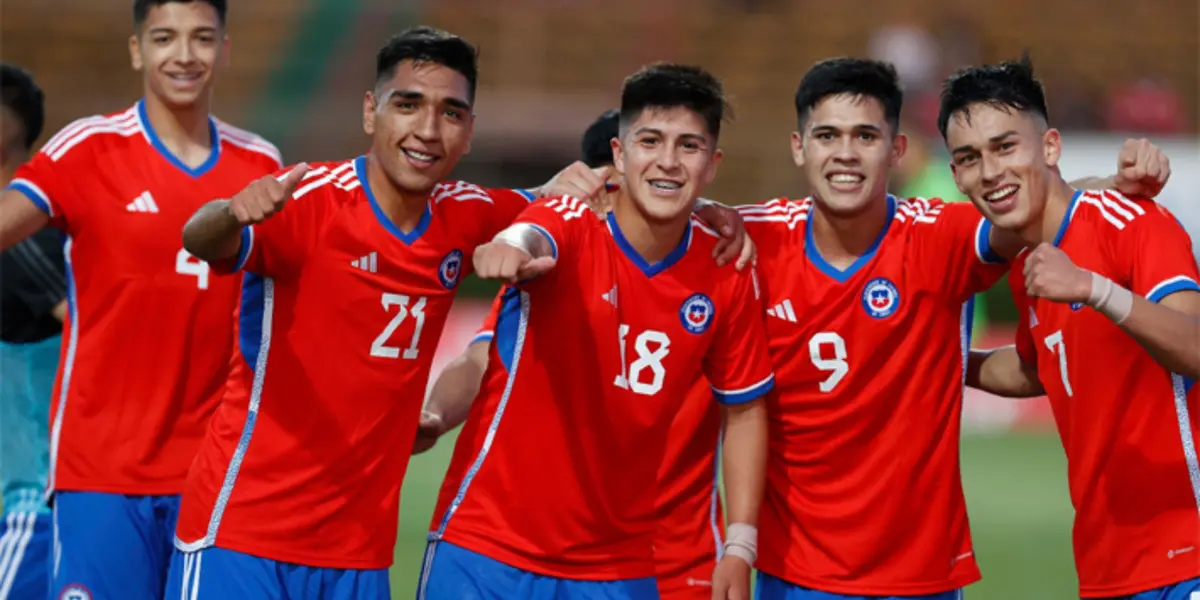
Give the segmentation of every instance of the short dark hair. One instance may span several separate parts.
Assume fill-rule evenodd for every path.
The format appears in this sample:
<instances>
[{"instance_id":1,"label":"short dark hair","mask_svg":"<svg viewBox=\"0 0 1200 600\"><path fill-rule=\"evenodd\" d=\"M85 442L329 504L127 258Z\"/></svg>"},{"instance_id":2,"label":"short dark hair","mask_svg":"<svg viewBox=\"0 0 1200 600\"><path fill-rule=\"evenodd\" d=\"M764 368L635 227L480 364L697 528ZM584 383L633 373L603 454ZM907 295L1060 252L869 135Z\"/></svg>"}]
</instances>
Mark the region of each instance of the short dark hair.
<instances>
[{"instance_id":1,"label":"short dark hair","mask_svg":"<svg viewBox=\"0 0 1200 600\"><path fill-rule=\"evenodd\" d=\"M715 138L719 138L720 129L727 112L731 112L720 81L712 74L700 67L666 63L657 63L644 67L624 80L620 110L620 125L622 130L638 118L644 110L654 108L659 109L683 107L702 115L709 133Z\"/></svg>"},{"instance_id":2,"label":"short dark hair","mask_svg":"<svg viewBox=\"0 0 1200 600\"><path fill-rule=\"evenodd\" d=\"M45 118L44 111L44 94L28 71L10 64L4 63L0 65L0 100L3 106L12 112L20 121L23 135L22 142L26 150L31 149L43 130Z\"/></svg>"},{"instance_id":3,"label":"short dark hair","mask_svg":"<svg viewBox=\"0 0 1200 600\"><path fill-rule=\"evenodd\" d=\"M227 5L226 0L135 0L133 4L133 20L135 29L140 27L146 20L151 8L177 2L181 3L202 2L213 7L217 13L221 25L224 26L226 22L227 10Z\"/></svg>"},{"instance_id":4,"label":"short dark hair","mask_svg":"<svg viewBox=\"0 0 1200 600\"><path fill-rule=\"evenodd\" d=\"M1035 77L1033 67L1028 53L1024 53L1018 61L1008 61L997 64L965 68L956 72L946 79L941 95L937 124L941 134L945 140L949 121L955 113L967 110L971 105L981 103L1005 110L1014 110L1038 116L1049 124L1049 117L1044 89L1040 81Z\"/></svg>"},{"instance_id":5,"label":"short dark hair","mask_svg":"<svg viewBox=\"0 0 1200 600\"><path fill-rule=\"evenodd\" d=\"M458 72L468 80L470 97L470 101L474 100L478 76L477 62L478 52L476 48L457 35L430 26L420 26L407 29L391 37L377 53L376 66L376 83L378 84L394 76L396 67L405 60L410 60L416 63L430 63L440 65Z\"/></svg>"},{"instance_id":6,"label":"short dark hair","mask_svg":"<svg viewBox=\"0 0 1200 600\"><path fill-rule=\"evenodd\" d=\"M903 101L903 93L895 67L886 61L847 57L836 57L816 63L801 79L794 97L798 128L802 130L813 108L824 99L831 96L846 95L876 99L883 105L885 119L894 132L898 131Z\"/></svg>"},{"instance_id":7,"label":"short dark hair","mask_svg":"<svg viewBox=\"0 0 1200 600\"><path fill-rule=\"evenodd\" d=\"M616 109L611 109L600 115L586 130L581 141L581 160L591 168L606 166L613 164L613 154L611 146L611 140L619 135L620 111Z\"/></svg>"}]
</instances>

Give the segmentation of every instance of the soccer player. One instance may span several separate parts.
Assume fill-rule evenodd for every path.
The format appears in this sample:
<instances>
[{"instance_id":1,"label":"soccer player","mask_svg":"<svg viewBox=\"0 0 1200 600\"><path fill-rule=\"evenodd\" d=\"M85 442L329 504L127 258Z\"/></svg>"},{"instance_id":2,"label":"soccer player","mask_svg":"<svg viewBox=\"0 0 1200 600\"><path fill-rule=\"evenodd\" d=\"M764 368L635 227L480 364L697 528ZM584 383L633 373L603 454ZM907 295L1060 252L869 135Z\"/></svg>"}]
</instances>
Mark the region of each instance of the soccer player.
<instances>
[{"instance_id":1,"label":"soccer player","mask_svg":"<svg viewBox=\"0 0 1200 600\"><path fill-rule=\"evenodd\" d=\"M1029 250L1014 264L1010 280L1021 318L1016 345L988 355L970 384L1000 393L1043 386L1050 400L1067 456L1070 496L1077 511L1073 541L1082 598L1175 599L1200 595L1200 471L1196 450L1200 396L1193 382L1200 374L1200 279L1189 236L1167 210L1150 200L1113 191L1074 190L1060 175L1061 135L1050 126L1044 93L1028 60L965 69L946 80L938 122L951 154L955 180L972 201L995 225L1018 231Z\"/></svg>"},{"instance_id":2,"label":"soccer player","mask_svg":"<svg viewBox=\"0 0 1200 600\"><path fill-rule=\"evenodd\" d=\"M712 402L693 402L685 405L678 412L668 434L666 455L659 471L657 532L654 540L655 572L660 599L669 600L707 600L711 595L711 576L721 549L723 533L722 513L717 486L716 453L720 433L721 412ZM485 323L461 355L448 363L433 385L418 434L415 452L422 452L432 447L439 436L459 426L466 418L473 400L478 393L488 362L488 352L505 293L502 289ZM613 165L612 139L619 137L619 110L604 112L586 131L581 142L583 161L590 169L607 169L606 179L619 182L620 176ZM614 202L606 198L600 203L610 207Z\"/></svg>"},{"instance_id":3,"label":"soccer player","mask_svg":"<svg viewBox=\"0 0 1200 600\"><path fill-rule=\"evenodd\" d=\"M0 254L0 490L3 496L4 521L0 529L0 598L47 598L52 544L52 525L44 494L48 465L48 411L59 356L67 290L60 232L47 227ZM44 126L44 94L27 71L4 63L0 67L0 175L7 184L16 168L27 160Z\"/></svg>"},{"instance_id":4,"label":"soccer player","mask_svg":"<svg viewBox=\"0 0 1200 600\"><path fill-rule=\"evenodd\" d=\"M712 598L747 598L765 447L764 395L773 386L753 270L738 272L731 266L713 268L710 253L718 238L690 218L695 201L714 176L721 157L717 144L726 104L719 81L696 67L661 64L644 68L627 79L622 92L619 138L611 142L616 169L623 174L623 190L604 222L590 218L582 201L564 196L531 206L513 225L475 253L477 274L521 285L508 289L502 300L481 393L460 436L439 499L418 598L501 597L518 589L525 598L654 598L657 477L674 417L690 403L722 402L726 421L725 466L731 524L725 557L713 573ZM685 399L688 388L703 374L712 384L709 397Z\"/></svg>"},{"instance_id":5,"label":"soccer player","mask_svg":"<svg viewBox=\"0 0 1200 600\"><path fill-rule=\"evenodd\" d=\"M760 518L757 593L761 599L812 600L875 598L954 599L979 576L970 539L958 463L963 370L969 348L971 296L990 287L1006 270L1004 258L1014 256L1021 244L1015 235L996 231L971 204L889 196L887 186L890 170L903 156L907 139L898 130L902 96L894 68L885 62L838 57L818 63L802 79L794 99L799 128L792 136L793 159L809 181L813 196L802 200L779 199L739 208L760 251L758 260L767 307L767 334L777 377L776 392L769 396L770 431L766 491ZM1088 181L1096 187L1118 186L1130 191L1143 184L1122 174L1112 179ZM1133 155L1144 164L1160 154L1154 151ZM594 191L596 185L579 176L572 183Z\"/></svg>"},{"instance_id":6,"label":"soccer player","mask_svg":"<svg viewBox=\"0 0 1200 600\"><path fill-rule=\"evenodd\" d=\"M254 178L278 169L279 152L259 137L210 117L212 81L228 59L224 0L137 0L133 5L134 32L128 43L133 68L142 73L144 97L125 111L77 120L56 134L18 172L0 197L0 248L6 248L50 223L66 233L64 251L68 277L68 316L59 375L51 409L49 489L54 496L56 542L61 545L51 593L63 597L86 594L135 600L161 598L170 556L179 493L224 381L232 339L227 325L236 305L237 287L233 281L211 277L209 267L182 249L178 232L195 209L213 196L231 194Z\"/></svg>"}]
</instances>

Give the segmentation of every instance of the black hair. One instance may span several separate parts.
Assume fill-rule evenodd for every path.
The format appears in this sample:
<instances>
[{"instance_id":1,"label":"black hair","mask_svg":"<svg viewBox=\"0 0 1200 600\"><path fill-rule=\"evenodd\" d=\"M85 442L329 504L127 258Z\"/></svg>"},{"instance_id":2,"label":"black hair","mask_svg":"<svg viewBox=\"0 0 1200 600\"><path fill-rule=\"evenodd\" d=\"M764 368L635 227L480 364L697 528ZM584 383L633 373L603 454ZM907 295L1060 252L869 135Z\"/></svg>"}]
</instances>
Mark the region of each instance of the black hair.
<instances>
[{"instance_id":1,"label":"black hair","mask_svg":"<svg viewBox=\"0 0 1200 600\"><path fill-rule=\"evenodd\" d=\"M391 37L377 53L376 66L376 83L378 84L394 76L396 67L406 59L418 63L430 63L444 66L461 74L467 79L469 86L470 101L474 100L478 76L477 62L478 52L476 48L457 35L430 26L418 26L403 31Z\"/></svg>"},{"instance_id":2,"label":"black hair","mask_svg":"<svg viewBox=\"0 0 1200 600\"><path fill-rule=\"evenodd\" d=\"M903 101L903 93L895 67L887 62L862 58L838 57L817 62L803 77L797 88L794 99L798 128L802 130L813 108L827 97L842 95L876 99L882 104L886 121L894 133L898 131Z\"/></svg>"},{"instance_id":3,"label":"black hair","mask_svg":"<svg viewBox=\"0 0 1200 600\"><path fill-rule=\"evenodd\" d=\"M43 130L45 118L44 111L44 94L31 75L22 68L3 62L0 66L0 100L3 106L14 113L21 123L23 136L22 142L26 150L31 149Z\"/></svg>"},{"instance_id":4,"label":"black hair","mask_svg":"<svg viewBox=\"0 0 1200 600\"><path fill-rule=\"evenodd\" d=\"M971 105L981 103L1005 110L1013 110L1038 116L1048 124L1049 118L1044 89L1041 83L1035 76L1029 55L1025 52L1019 61L1008 61L997 64L965 68L956 72L946 79L941 95L937 124L941 135L945 140L949 121L956 113L967 110Z\"/></svg>"},{"instance_id":5,"label":"black hair","mask_svg":"<svg viewBox=\"0 0 1200 600\"><path fill-rule=\"evenodd\" d=\"M133 4L133 20L135 28L139 28L146 20L151 8L177 2L182 3L201 2L212 6L218 14L219 21L222 27L226 24L227 6L226 0L135 0Z\"/></svg>"},{"instance_id":6,"label":"black hair","mask_svg":"<svg viewBox=\"0 0 1200 600\"><path fill-rule=\"evenodd\" d=\"M644 110L683 107L698 113L703 119L708 130L714 139L718 139L722 122L731 111L720 82L714 75L699 67L666 63L657 63L644 67L624 80L620 110L620 125L622 130L637 119Z\"/></svg>"},{"instance_id":7,"label":"black hair","mask_svg":"<svg viewBox=\"0 0 1200 600\"><path fill-rule=\"evenodd\" d=\"M619 135L620 110L612 109L601 114L586 130L581 141L581 160L591 168L606 166L613 164L613 153L610 141Z\"/></svg>"}]
</instances>

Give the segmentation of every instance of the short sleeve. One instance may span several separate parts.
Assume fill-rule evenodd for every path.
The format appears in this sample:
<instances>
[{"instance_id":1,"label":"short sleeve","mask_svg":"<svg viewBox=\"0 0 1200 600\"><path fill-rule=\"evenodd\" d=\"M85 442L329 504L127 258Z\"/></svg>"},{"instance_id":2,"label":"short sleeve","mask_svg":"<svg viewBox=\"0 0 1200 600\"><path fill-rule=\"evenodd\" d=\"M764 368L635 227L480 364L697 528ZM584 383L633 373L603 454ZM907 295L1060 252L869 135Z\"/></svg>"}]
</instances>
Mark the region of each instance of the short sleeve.
<instances>
[{"instance_id":1,"label":"short sleeve","mask_svg":"<svg viewBox=\"0 0 1200 600\"><path fill-rule=\"evenodd\" d=\"M1018 323L1015 335L1015 344L1017 352L1022 362L1031 365L1037 365L1036 347L1034 343L1031 329L1035 318L1034 308L1025 291L1025 282L1023 274L1024 266L1024 254L1014 262L1009 274L1009 283L1014 304L1018 314Z\"/></svg>"},{"instance_id":2,"label":"short sleeve","mask_svg":"<svg viewBox=\"0 0 1200 600\"><path fill-rule=\"evenodd\" d=\"M946 203L940 200L913 199L897 207L899 218L910 221L918 238L921 267L932 278L927 282L936 289L946 290L956 302L964 301L974 294L985 291L997 282L1008 269L1007 262L993 251L990 244L991 223L971 204L962 202Z\"/></svg>"},{"instance_id":3,"label":"short sleeve","mask_svg":"<svg viewBox=\"0 0 1200 600\"><path fill-rule=\"evenodd\" d=\"M485 191L491 200L491 211L484 220L484 230L481 234L483 239L479 243L487 243L498 233L513 223L517 217L537 199L530 191L520 189L494 188Z\"/></svg>"},{"instance_id":4,"label":"short sleeve","mask_svg":"<svg viewBox=\"0 0 1200 600\"><path fill-rule=\"evenodd\" d=\"M322 211L330 204L323 197L333 186L308 187L302 182L296 193L283 209L260 223L243 227L238 252L235 259L212 264L214 270L224 273L236 272L244 270L265 277L287 277L298 273L302 267L308 251L315 242L323 222ZM274 174L278 178L283 177L293 167L289 167ZM321 174L315 170L308 173L305 180Z\"/></svg>"},{"instance_id":5,"label":"short sleeve","mask_svg":"<svg viewBox=\"0 0 1200 600\"><path fill-rule=\"evenodd\" d=\"M767 347L762 299L757 286L757 273L753 267L738 273L722 306L718 307L714 340L705 358L703 368L716 400L723 404L736 404L749 402L763 396L774 387L774 377Z\"/></svg>"},{"instance_id":6,"label":"short sleeve","mask_svg":"<svg viewBox=\"0 0 1200 600\"><path fill-rule=\"evenodd\" d=\"M507 288L502 288L497 294L491 305L489 312L479 329L472 338L469 345L479 342L490 342L494 336L495 330L503 300Z\"/></svg>"},{"instance_id":7,"label":"short sleeve","mask_svg":"<svg viewBox=\"0 0 1200 600\"><path fill-rule=\"evenodd\" d=\"M30 199L39 209L51 218L51 223L63 230L71 232L72 219L79 210L76 188L72 182L89 174L84 156L88 149L88 145L62 145L62 137L73 125L67 127L53 138L27 162L18 168L5 190L17 191Z\"/></svg>"},{"instance_id":8,"label":"short sleeve","mask_svg":"<svg viewBox=\"0 0 1200 600\"><path fill-rule=\"evenodd\" d=\"M582 234L581 219L594 218L586 203L573 197L563 196L538 201L531 204L516 217L515 223L528 224L549 240L554 258L558 259L562 256L570 256L575 252Z\"/></svg>"},{"instance_id":9,"label":"short sleeve","mask_svg":"<svg viewBox=\"0 0 1200 600\"><path fill-rule=\"evenodd\" d=\"M1159 302L1164 298L1179 291L1200 291L1200 279L1190 237L1176 218L1164 207L1148 200L1133 200L1115 197L1114 202L1122 200L1127 211L1139 214L1130 222L1129 226L1115 234L1118 238L1115 248L1116 255L1113 260L1123 265L1121 269L1131 290L1153 302Z\"/></svg>"}]
</instances>

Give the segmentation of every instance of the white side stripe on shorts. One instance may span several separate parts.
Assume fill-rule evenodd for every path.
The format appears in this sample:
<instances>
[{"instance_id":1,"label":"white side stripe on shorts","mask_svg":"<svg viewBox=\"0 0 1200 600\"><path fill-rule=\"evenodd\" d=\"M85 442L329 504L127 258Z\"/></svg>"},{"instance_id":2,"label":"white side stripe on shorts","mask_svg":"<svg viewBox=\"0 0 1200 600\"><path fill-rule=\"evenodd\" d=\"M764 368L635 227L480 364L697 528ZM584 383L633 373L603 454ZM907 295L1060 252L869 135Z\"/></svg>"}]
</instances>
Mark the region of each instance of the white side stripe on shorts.
<instances>
[{"instance_id":1,"label":"white side stripe on shorts","mask_svg":"<svg viewBox=\"0 0 1200 600\"><path fill-rule=\"evenodd\" d=\"M9 595L26 550L34 533L38 514L33 512L9 513L7 520L7 528L3 536L0 536L0 600L6 600Z\"/></svg>"}]
</instances>

